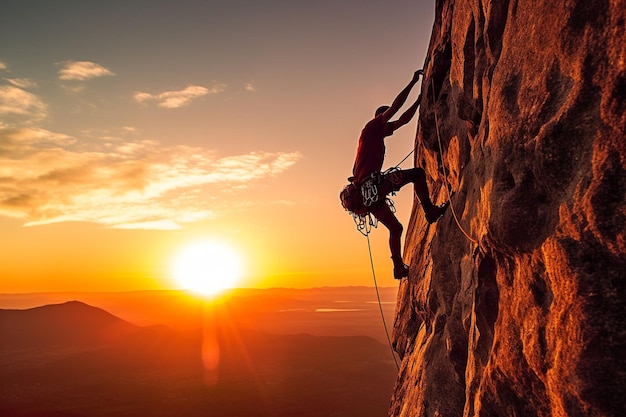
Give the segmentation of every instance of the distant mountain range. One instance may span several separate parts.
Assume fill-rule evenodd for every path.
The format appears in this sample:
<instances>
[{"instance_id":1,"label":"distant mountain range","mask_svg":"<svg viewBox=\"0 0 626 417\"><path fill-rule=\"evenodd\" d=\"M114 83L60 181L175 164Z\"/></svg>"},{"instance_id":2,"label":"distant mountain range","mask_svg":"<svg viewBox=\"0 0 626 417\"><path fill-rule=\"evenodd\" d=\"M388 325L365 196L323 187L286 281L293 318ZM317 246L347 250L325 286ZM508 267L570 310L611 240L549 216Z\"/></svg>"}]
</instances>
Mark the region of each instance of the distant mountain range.
<instances>
[{"instance_id":1,"label":"distant mountain range","mask_svg":"<svg viewBox=\"0 0 626 417\"><path fill-rule=\"evenodd\" d=\"M62 304L50 305L23 310L14 310L0 309L0 333L2 337L0 341L0 346L9 346L38 347L55 345L60 346L83 345L103 345L108 344L137 331L138 327L116 317L102 309L77 301L70 301Z\"/></svg>"},{"instance_id":2,"label":"distant mountain range","mask_svg":"<svg viewBox=\"0 0 626 417\"><path fill-rule=\"evenodd\" d=\"M301 334L274 334L241 328L222 314L200 329L189 331L176 330L162 325L136 326L101 309L76 301L21 310L0 310L0 415L20 417L151 416L207 416L271 417L304 416L380 416L386 412L396 372L388 347L369 337L361 336L336 337Z\"/></svg>"},{"instance_id":3,"label":"distant mountain range","mask_svg":"<svg viewBox=\"0 0 626 417\"><path fill-rule=\"evenodd\" d=\"M374 287L323 287L306 289L275 288L267 289L240 289L234 290L214 302L207 302L182 291L148 291L93 293L58 293L0 294L0 308L26 309L37 306L63 303L68 300L80 300L92 306L97 306L118 317L140 326L160 324L179 330L197 329L203 325L207 312L223 314L238 327L272 333L285 334L307 333L320 336L327 335L341 336L354 335L365 335L373 337L383 343L387 343ZM382 307L389 322L393 319L397 288L380 288Z\"/></svg>"}]
</instances>

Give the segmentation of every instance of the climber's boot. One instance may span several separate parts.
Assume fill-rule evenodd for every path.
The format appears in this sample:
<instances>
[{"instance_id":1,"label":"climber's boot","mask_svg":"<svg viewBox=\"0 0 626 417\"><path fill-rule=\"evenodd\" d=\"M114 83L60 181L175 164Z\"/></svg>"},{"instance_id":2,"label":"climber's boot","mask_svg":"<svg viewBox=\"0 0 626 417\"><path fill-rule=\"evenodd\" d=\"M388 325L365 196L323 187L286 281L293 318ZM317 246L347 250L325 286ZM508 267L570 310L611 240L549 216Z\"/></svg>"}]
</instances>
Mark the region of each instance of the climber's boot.
<instances>
[{"instance_id":1,"label":"climber's boot","mask_svg":"<svg viewBox=\"0 0 626 417\"><path fill-rule=\"evenodd\" d=\"M425 216L428 223L431 224L437 221L442 217L449 206L450 202L449 201L439 206L433 205L432 203L429 205L424 207Z\"/></svg>"},{"instance_id":2,"label":"climber's boot","mask_svg":"<svg viewBox=\"0 0 626 417\"><path fill-rule=\"evenodd\" d=\"M394 278L398 280L399 280L403 278L408 277L409 271L409 267L405 264L401 258L396 258L392 257L392 260L394 264Z\"/></svg>"}]
</instances>

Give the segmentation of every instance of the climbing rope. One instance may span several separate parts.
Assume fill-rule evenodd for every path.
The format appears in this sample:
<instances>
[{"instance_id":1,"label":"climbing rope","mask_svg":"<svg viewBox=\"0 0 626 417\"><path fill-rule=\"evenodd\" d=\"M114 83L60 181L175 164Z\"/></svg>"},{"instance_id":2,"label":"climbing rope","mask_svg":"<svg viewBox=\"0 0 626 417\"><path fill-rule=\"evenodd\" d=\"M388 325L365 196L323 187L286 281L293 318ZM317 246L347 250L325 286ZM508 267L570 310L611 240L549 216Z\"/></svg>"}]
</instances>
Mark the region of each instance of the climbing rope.
<instances>
[{"instance_id":1,"label":"climbing rope","mask_svg":"<svg viewBox=\"0 0 626 417\"><path fill-rule=\"evenodd\" d=\"M413 147L413 149L399 162L393 167L388 169L385 173L395 170L399 169L400 165L407 159L415 152L415 147ZM419 129L419 118L417 123L418 125L417 129Z\"/></svg>"},{"instance_id":2,"label":"climbing rope","mask_svg":"<svg viewBox=\"0 0 626 417\"><path fill-rule=\"evenodd\" d=\"M394 168L399 168L399 167L415 150L415 148L414 148L397 164L396 164Z\"/></svg>"},{"instance_id":3,"label":"climbing rope","mask_svg":"<svg viewBox=\"0 0 626 417\"><path fill-rule=\"evenodd\" d=\"M455 221L458 227L468 240L476 244L478 244L477 240L473 239L464 229L460 223L455 211L453 205L451 201L450 186L447 179L447 174L443 157L443 149L441 141L440 132L438 121L437 112L437 108L435 103L434 84L431 78L431 88L433 95L433 103L435 120L440 157L442 165L444 175L445 187L448 197L448 201L450 202L450 208L452 212Z\"/></svg>"},{"instance_id":4,"label":"climbing rope","mask_svg":"<svg viewBox=\"0 0 626 417\"><path fill-rule=\"evenodd\" d=\"M366 235L368 246L369 255L372 272L374 282L375 286L378 303L379 308L385 332L389 347L396 367L399 372L399 366L393 346L390 338L389 333L384 314L378 286L375 271L369 235Z\"/></svg>"}]
</instances>

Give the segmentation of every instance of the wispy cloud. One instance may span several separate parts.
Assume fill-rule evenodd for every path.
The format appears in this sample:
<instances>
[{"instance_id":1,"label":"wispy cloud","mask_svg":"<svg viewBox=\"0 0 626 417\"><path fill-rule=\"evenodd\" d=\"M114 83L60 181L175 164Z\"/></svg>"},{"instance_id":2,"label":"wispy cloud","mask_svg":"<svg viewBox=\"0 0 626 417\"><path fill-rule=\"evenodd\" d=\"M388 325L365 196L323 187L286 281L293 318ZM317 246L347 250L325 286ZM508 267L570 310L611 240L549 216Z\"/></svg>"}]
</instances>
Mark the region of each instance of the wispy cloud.
<instances>
[{"instance_id":1,"label":"wispy cloud","mask_svg":"<svg viewBox=\"0 0 626 417\"><path fill-rule=\"evenodd\" d=\"M155 101L159 107L168 108L179 108L190 104L194 99L211 94L217 94L223 92L227 85L220 83L215 83L209 88L203 86L195 85L189 85L182 90L174 91L169 91L153 94L139 91L134 93L134 98L136 102L141 103Z\"/></svg>"},{"instance_id":2,"label":"wispy cloud","mask_svg":"<svg viewBox=\"0 0 626 417\"><path fill-rule=\"evenodd\" d=\"M35 120L40 120L46 117L47 111L47 107L43 101L36 95L16 86L8 85L0 85L0 115L25 116Z\"/></svg>"},{"instance_id":3,"label":"wispy cloud","mask_svg":"<svg viewBox=\"0 0 626 417\"><path fill-rule=\"evenodd\" d=\"M7 69L7 65L4 62L0 61L0 70L5 70Z\"/></svg>"},{"instance_id":4,"label":"wispy cloud","mask_svg":"<svg viewBox=\"0 0 626 417\"><path fill-rule=\"evenodd\" d=\"M24 89L33 88L37 87L37 83L33 80L26 78L5 78L6 81L12 85L16 87Z\"/></svg>"},{"instance_id":5,"label":"wispy cloud","mask_svg":"<svg viewBox=\"0 0 626 417\"><path fill-rule=\"evenodd\" d=\"M62 66L59 72L59 79L64 81L75 80L82 81L104 76L111 76L115 75L112 71L96 63L88 61L65 61L58 64Z\"/></svg>"},{"instance_id":6,"label":"wispy cloud","mask_svg":"<svg viewBox=\"0 0 626 417\"><path fill-rule=\"evenodd\" d=\"M0 215L23 219L27 226L69 221L82 221L99 223L110 227L129 228L171 229L180 227L185 224L216 215L215 209L222 193L231 193L235 187L241 193L250 182L281 174L295 164L302 157L298 152L278 153L256 152L236 156L220 157L212 151L201 148L182 146L165 147L156 142L143 140L127 141L92 142L89 146L73 137L38 128L9 128L0 126Z\"/></svg>"},{"instance_id":7,"label":"wispy cloud","mask_svg":"<svg viewBox=\"0 0 626 417\"><path fill-rule=\"evenodd\" d=\"M246 91L251 92L255 92L256 90L256 88L253 82L248 82L250 83L246 83L245 88Z\"/></svg>"}]
</instances>

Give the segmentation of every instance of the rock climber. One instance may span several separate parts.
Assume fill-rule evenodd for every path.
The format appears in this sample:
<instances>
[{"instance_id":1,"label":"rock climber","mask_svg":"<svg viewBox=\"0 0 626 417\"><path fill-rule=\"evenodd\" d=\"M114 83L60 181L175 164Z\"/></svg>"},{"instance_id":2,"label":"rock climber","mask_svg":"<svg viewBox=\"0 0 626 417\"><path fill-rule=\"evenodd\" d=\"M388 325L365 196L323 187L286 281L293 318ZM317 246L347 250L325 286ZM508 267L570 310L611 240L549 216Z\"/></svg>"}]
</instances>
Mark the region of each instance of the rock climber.
<instances>
[{"instance_id":1,"label":"rock climber","mask_svg":"<svg viewBox=\"0 0 626 417\"><path fill-rule=\"evenodd\" d=\"M363 206L360 211L372 213L389 231L389 243L394 269L394 279L401 279L408 276L408 267L403 261L401 253L401 238L403 227L387 203L387 195L398 190L408 183L414 183L414 191L419 200L429 224L437 221L444 213L448 206L449 202L439 206L433 204L430 198L425 172L422 168L400 169L393 169L381 173L385 155L385 138L392 135L394 131L410 122L417 110L421 96L395 121L390 120L404 104L423 71L421 69L416 71L408 85L399 93L390 106L381 106L375 112L375 117L364 126L359 139L353 171L353 176L348 180L360 189Z\"/></svg>"}]
</instances>

